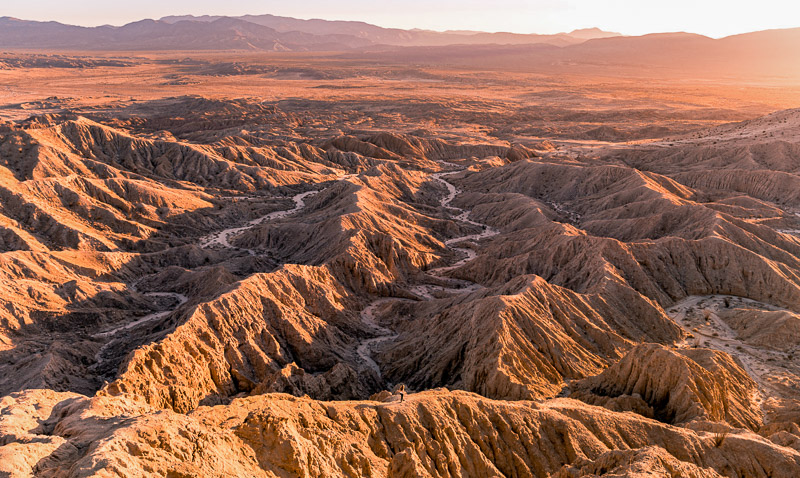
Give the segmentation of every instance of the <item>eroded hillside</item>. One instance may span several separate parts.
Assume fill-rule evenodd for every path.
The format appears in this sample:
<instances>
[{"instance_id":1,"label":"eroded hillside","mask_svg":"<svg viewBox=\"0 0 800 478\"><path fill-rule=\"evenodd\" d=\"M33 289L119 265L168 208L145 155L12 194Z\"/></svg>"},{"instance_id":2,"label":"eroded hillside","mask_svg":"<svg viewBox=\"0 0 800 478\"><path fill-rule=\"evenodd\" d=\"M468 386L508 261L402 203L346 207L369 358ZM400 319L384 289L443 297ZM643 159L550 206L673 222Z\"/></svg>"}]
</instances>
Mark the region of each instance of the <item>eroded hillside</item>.
<instances>
[{"instance_id":1,"label":"eroded hillside","mask_svg":"<svg viewBox=\"0 0 800 478\"><path fill-rule=\"evenodd\" d=\"M800 208L796 195L800 118L796 110L645 143L570 145L543 141L514 141L400 129L343 130L328 123L352 120L353 111L312 124L303 108L255 101L178 97L120 108L46 115L5 123L0 134L0 458L0 469L14 476L597 476L642 476L796 476L800 471L800 356L796 356L800 305Z\"/></svg>"}]
</instances>

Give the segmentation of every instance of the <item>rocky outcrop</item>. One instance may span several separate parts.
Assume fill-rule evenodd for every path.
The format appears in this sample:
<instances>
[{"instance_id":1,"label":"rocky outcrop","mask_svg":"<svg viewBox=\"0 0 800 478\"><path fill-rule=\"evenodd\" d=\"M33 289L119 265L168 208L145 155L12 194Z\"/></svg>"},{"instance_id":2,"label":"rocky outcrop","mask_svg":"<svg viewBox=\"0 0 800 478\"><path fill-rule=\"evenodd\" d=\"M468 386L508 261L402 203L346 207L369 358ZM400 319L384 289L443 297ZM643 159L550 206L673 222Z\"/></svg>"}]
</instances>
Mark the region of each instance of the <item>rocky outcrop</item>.
<instances>
[{"instance_id":1,"label":"rocky outcrop","mask_svg":"<svg viewBox=\"0 0 800 478\"><path fill-rule=\"evenodd\" d=\"M604 453L594 460L583 460L573 465L566 466L552 477L556 478L605 477L616 477L623 476L633 478L683 476L701 478L719 478L723 476L712 469L681 461L670 455L661 448L653 446L636 449L622 450L615 450Z\"/></svg>"},{"instance_id":2,"label":"rocky outcrop","mask_svg":"<svg viewBox=\"0 0 800 478\"><path fill-rule=\"evenodd\" d=\"M758 430L762 423L762 413L759 407L758 386L732 357L726 353L705 349L686 349L672 350L658 344L644 344L634 348L619 361L598 375L572 383L570 397L617 410L630 410L650 415L661 421L678 424L697 419L724 421L734 426Z\"/></svg>"},{"instance_id":3,"label":"rocky outcrop","mask_svg":"<svg viewBox=\"0 0 800 478\"><path fill-rule=\"evenodd\" d=\"M0 410L0 470L18 476L34 473L57 477L72 477L108 474L119 476L222 476L226 474L273 477L285 476L424 477L477 476L597 476L613 470L629 474L661 471L711 476L755 476L792 477L800 470L800 454L748 432L734 431L718 445L711 434L673 427L630 414L616 413L567 399L540 402L498 402L467 393L438 390L406 396L404 402L321 402L284 395L267 395L233 400L229 405L201 407L187 415L157 411L122 398L92 398L36 390L3 398Z\"/></svg>"},{"instance_id":4,"label":"rocky outcrop","mask_svg":"<svg viewBox=\"0 0 800 478\"><path fill-rule=\"evenodd\" d=\"M602 302L547 283L542 278L522 276L499 289L482 291L454 300L440 300L420 311L420 317L400 325L404 331L394 346L380 355L379 359L392 382L406 382L416 390L445 385L468 390L495 398L510 399L529 399L555 396L563 387L565 380L581 378L598 373L619 358L630 345L630 340L620 335L617 321L625 320ZM654 319L653 326L663 340L674 340L680 336L678 329L666 320L658 324ZM419 327L425 327L426 334L418 334Z\"/></svg>"},{"instance_id":5,"label":"rocky outcrop","mask_svg":"<svg viewBox=\"0 0 800 478\"><path fill-rule=\"evenodd\" d=\"M351 136L345 136L332 140L329 144L340 150L354 152L367 156L382 159L400 160L406 158L426 159L432 161L450 160L474 157L479 158L500 157L512 162L535 157L539 154L534 150L522 145L472 144L467 145L453 144L443 140L427 138L406 134L383 132L375 135L358 138Z\"/></svg>"},{"instance_id":6,"label":"rocky outcrop","mask_svg":"<svg viewBox=\"0 0 800 478\"><path fill-rule=\"evenodd\" d=\"M308 373L302 368L298 367L295 363L291 363L276 373L265 378L253 391L253 395L261 395L267 393L284 393L296 396L310 396L320 400L329 400L364 397L368 393L367 389L363 384L358 371L343 363L339 363L326 372L319 374Z\"/></svg>"},{"instance_id":7,"label":"rocky outcrop","mask_svg":"<svg viewBox=\"0 0 800 478\"><path fill-rule=\"evenodd\" d=\"M135 397L155 406L169 408L182 412L192 410L202 403L217 403L229 396L254 391L261 382L276 381L274 374L293 362L309 372L328 371L341 361L356 363L354 335L369 333L359 330L360 323L349 311L356 302L335 280L327 269L307 266L286 266L276 273L255 275L235 285L226 293L213 300L194 307L176 329L162 340L137 349L122 368L119 378L103 390L104 394ZM341 391L340 399L357 398L348 394L350 389L361 390L356 384Z\"/></svg>"}]
</instances>

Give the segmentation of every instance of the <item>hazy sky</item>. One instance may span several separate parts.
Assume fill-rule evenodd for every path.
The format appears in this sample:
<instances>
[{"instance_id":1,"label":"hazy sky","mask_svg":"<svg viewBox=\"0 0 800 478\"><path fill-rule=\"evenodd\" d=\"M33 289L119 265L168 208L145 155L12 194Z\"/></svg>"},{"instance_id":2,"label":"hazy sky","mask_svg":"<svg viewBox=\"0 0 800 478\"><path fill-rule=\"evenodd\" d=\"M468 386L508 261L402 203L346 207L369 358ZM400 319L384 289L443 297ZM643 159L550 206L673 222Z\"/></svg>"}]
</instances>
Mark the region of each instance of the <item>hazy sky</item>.
<instances>
[{"instance_id":1,"label":"hazy sky","mask_svg":"<svg viewBox=\"0 0 800 478\"><path fill-rule=\"evenodd\" d=\"M800 27L800 2L795 0L560 0L258 0L21 0L0 0L0 15L35 20L54 20L79 25L122 24L144 18L156 18L173 14L190 14L233 15L269 13L300 18L314 18L360 20L384 26L406 28L414 27L439 30L464 29L534 33L553 33L594 26L627 34L673 31L688 31L716 37L750 31L773 28Z\"/></svg>"}]
</instances>

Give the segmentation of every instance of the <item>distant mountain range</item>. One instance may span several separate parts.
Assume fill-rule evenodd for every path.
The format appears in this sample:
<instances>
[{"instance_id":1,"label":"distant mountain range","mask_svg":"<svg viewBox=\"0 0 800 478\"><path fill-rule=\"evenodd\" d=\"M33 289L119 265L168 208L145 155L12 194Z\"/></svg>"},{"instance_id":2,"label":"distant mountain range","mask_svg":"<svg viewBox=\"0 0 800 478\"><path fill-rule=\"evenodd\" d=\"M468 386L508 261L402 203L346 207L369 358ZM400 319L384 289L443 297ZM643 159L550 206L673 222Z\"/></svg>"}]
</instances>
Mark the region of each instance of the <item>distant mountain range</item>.
<instances>
[{"instance_id":1,"label":"distant mountain range","mask_svg":"<svg viewBox=\"0 0 800 478\"><path fill-rule=\"evenodd\" d=\"M342 53L346 57L386 62L438 65L482 69L514 70L532 72L587 72L614 76L631 74L650 77L664 75L675 76L749 78L769 78L795 81L800 80L800 28L762 31L715 39L700 35L685 33L662 33L633 37L623 36L590 39L576 44L561 47L544 43L523 45L460 45L394 48L394 50L378 50Z\"/></svg>"},{"instance_id":2,"label":"distant mountain range","mask_svg":"<svg viewBox=\"0 0 800 478\"><path fill-rule=\"evenodd\" d=\"M331 51L348 50L380 45L391 46L442 46L456 44L547 44L561 46L577 44L593 38L615 37L620 34L594 29L587 29L553 35L471 32L442 32L385 28L362 22L346 21L305 20L269 15L249 15L240 17L194 16L166 17L159 20L144 20L121 26L80 27L53 22L26 21L8 17L0 17L0 47L11 48L99 50L232 50L307 51Z\"/></svg>"},{"instance_id":3,"label":"distant mountain range","mask_svg":"<svg viewBox=\"0 0 800 478\"><path fill-rule=\"evenodd\" d=\"M296 31L288 32L279 32L271 28L247 21L225 17L210 22L200 21L183 21L171 22L151 20L143 20L119 27L105 26L88 28L61 24L56 22L35 22L3 17L0 21L0 47L12 48L92 50L260 50L283 51L346 50L373 45L369 40L346 34L313 34Z\"/></svg>"},{"instance_id":4,"label":"distant mountain range","mask_svg":"<svg viewBox=\"0 0 800 478\"><path fill-rule=\"evenodd\" d=\"M369 41L373 44L403 46L439 46L457 44L526 44L543 43L560 46L575 44L594 38L602 38L620 36L620 33L608 32L595 28L551 35L503 33L491 33L475 31L458 31L440 32L416 29L408 30L381 27L363 22L351 21L333 21L316 19L306 20L270 15L248 15L234 18L244 21L271 28L281 33L300 32L318 35L348 35ZM214 22L227 17L209 16L170 16L160 19L164 22L173 23L188 21Z\"/></svg>"},{"instance_id":5,"label":"distant mountain range","mask_svg":"<svg viewBox=\"0 0 800 478\"><path fill-rule=\"evenodd\" d=\"M254 51L335 51L346 57L368 58L383 61L527 70L593 68L609 73L626 70L659 74L669 72L743 76L800 77L800 29L769 30L715 39L690 33L664 33L630 37L593 28L552 35L454 31L440 32L416 29L408 30L381 27L362 22L348 21L306 20L270 15L247 15L242 17L190 16L173 16L155 20L144 20L121 26L80 27L53 22L34 22L5 17L0 18L0 48L40 50L177 51L237 50Z\"/></svg>"}]
</instances>

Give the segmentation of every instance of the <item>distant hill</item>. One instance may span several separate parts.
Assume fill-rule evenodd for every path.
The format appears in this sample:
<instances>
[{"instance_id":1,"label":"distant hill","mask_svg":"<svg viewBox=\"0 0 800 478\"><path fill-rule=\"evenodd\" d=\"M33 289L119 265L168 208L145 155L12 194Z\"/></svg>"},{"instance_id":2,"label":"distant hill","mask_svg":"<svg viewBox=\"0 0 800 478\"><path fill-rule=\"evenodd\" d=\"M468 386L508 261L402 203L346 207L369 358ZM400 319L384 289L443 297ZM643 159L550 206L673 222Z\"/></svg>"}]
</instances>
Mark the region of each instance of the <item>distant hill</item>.
<instances>
[{"instance_id":1,"label":"distant hill","mask_svg":"<svg viewBox=\"0 0 800 478\"><path fill-rule=\"evenodd\" d=\"M609 32L602 30L598 28L588 28L584 29L580 29L574 30L566 35L578 39L582 39L586 40L600 38L608 38L612 37L621 36L621 34L613 32Z\"/></svg>"},{"instance_id":2,"label":"distant hill","mask_svg":"<svg viewBox=\"0 0 800 478\"><path fill-rule=\"evenodd\" d=\"M640 66L705 75L710 74L725 76L763 76L798 77L800 70L800 28L792 29L763 31L715 39L699 35L683 33L646 35L639 37L622 37L590 40L578 45L569 46L561 51L561 60L583 64L594 63L606 66Z\"/></svg>"},{"instance_id":3,"label":"distant hill","mask_svg":"<svg viewBox=\"0 0 800 478\"><path fill-rule=\"evenodd\" d=\"M800 79L800 28L794 29L761 31L718 39L687 33L663 33L632 37L595 38L577 44L562 46L542 44L528 45L458 45L375 49L357 56L383 61L405 62L477 68L491 68L504 70L562 72L588 72L606 74L632 74L646 76L659 75L709 77L767 77L789 79Z\"/></svg>"},{"instance_id":4,"label":"distant hill","mask_svg":"<svg viewBox=\"0 0 800 478\"><path fill-rule=\"evenodd\" d=\"M618 35L596 29L553 35L470 32L437 32L425 30L408 30L385 28L362 22L346 21L305 20L269 15L249 15L241 17L195 16L176 16L155 20L144 20L121 26L80 27L53 22L28 21L7 17L0 17L0 48L103 50L254 50L277 51L343 51L379 45L396 46L442 46L454 44L547 44L561 46L573 45L594 38Z\"/></svg>"}]
</instances>

